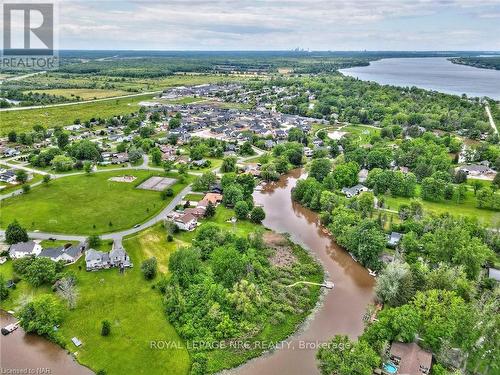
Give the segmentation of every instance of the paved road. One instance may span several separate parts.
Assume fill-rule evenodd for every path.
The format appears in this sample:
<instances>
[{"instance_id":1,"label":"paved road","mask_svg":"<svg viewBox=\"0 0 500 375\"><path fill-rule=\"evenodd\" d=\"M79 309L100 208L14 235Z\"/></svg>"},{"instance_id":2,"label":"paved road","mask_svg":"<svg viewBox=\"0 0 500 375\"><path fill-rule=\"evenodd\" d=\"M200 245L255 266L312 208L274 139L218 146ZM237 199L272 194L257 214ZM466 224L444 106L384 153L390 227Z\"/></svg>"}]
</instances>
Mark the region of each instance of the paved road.
<instances>
[{"instance_id":1,"label":"paved road","mask_svg":"<svg viewBox=\"0 0 500 375\"><path fill-rule=\"evenodd\" d=\"M23 110L38 109L55 107L59 107L73 105L77 105L96 102L119 99L123 98L134 97L144 95L157 94L163 91L151 91L149 92L143 92L135 94L131 94L106 98L88 100L84 101L59 103L55 104L45 105L34 106L18 107L2 108L0 111L18 111Z\"/></svg>"},{"instance_id":2,"label":"paved road","mask_svg":"<svg viewBox=\"0 0 500 375\"><path fill-rule=\"evenodd\" d=\"M183 197L191 191L191 185L188 185L172 199L172 201L159 213L145 222L137 226L121 231L103 234L101 238L105 240L113 239L115 246L122 246L122 241L123 237L133 234L152 226L161 221L181 202ZM29 238L45 240L52 238L57 240L76 241L82 241L86 239L86 236L75 234L66 234L35 231L36 232L28 232ZM149 155L143 154L143 164L138 166L125 168L116 168L97 170L92 173L97 173L113 171L124 171L132 169L137 170L146 170L163 171L163 168L149 167ZM76 172L67 174L55 174L51 176L55 179L76 175L85 174L85 172ZM22 194L22 188L1 196L0 201L15 195ZM1 163L13 168L20 168L21 166L4 161ZM42 172L30 168L22 168L37 173ZM4 236L5 230L0 229L0 237ZM41 181L30 185L33 187L41 184ZM191 174L197 174L195 171ZM43 174L49 174L45 172Z\"/></svg>"},{"instance_id":3,"label":"paved road","mask_svg":"<svg viewBox=\"0 0 500 375\"><path fill-rule=\"evenodd\" d=\"M493 128L495 134L498 134L498 130L495 124L493 117L492 117L490 109L488 104L485 105L485 110L489 119L490 126Z\"/></svg>"}]
</instances>

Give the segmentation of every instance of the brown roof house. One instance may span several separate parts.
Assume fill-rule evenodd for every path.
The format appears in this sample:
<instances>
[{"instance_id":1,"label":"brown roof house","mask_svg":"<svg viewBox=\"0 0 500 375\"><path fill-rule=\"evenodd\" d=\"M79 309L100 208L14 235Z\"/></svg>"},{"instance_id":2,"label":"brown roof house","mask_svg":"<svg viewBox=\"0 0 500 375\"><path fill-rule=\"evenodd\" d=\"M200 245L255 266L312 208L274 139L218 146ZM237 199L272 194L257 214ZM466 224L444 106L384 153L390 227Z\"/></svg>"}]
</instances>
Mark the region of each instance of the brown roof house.
<instances>
[{"instance_id":1,"label":"brown roof house","mask_svg":"<svg viewBox=\"0 0 500 375\"><path fill-rule=\"evenodd\" d=\"M403 375L427 375L430 371L432 363L432 353L421 348L415 343L411 343L393 342L390 349L390 358L397 370L396 372L389 371L389 373L395 373Z\"/></svg>"}]
</instances>

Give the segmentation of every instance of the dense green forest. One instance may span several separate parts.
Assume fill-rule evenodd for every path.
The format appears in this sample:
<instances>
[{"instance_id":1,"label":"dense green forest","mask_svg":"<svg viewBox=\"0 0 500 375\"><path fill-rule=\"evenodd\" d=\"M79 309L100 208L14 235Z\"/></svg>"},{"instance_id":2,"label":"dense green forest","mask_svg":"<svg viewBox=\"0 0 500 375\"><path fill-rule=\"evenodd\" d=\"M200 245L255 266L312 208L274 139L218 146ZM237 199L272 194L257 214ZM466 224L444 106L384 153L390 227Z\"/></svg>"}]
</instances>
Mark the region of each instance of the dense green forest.
<instances>
[{"instance_id":1,"label":"dense green forest","mask_svg":"<svg viewBox=\"0 0 500 375\"><path fill-rule=\"evenodd\" d=\"M291 114L296 114L332 120L332 116L342 122L358 123L385 126L393 125L422 127L428 130L461 131L465 135L472 138L478 138L482 133L491 131L484 110L477 98L472 99L423 90L415 87L403 88L392 86L382 86L376 83L363 81L339 75L321 75L321 76L298 78L277 78L267 82L257 82L252 84L254 88L259 89L268 86L279 86L287 88L287 96L277 95L270 95L264 100L277 102L277 110ZM311 106L310 94L315 95Z\"/></svg>"}]
</instances>

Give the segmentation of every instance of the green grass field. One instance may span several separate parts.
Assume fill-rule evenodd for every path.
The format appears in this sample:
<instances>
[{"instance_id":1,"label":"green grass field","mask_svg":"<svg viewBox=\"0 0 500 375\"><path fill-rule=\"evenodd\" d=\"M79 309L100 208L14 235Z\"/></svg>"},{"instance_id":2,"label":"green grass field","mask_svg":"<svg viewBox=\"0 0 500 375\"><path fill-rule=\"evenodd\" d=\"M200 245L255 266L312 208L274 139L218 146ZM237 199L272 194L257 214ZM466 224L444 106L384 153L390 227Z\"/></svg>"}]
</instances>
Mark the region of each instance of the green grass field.
<instances>
[{"instance_id":1,"label":"green grass field","mask_svg":"<svg viewBox=\"0 0 500 375\"><path fill-rule=\"evenodd\" d=\"M372 127L367 126L361 125L350 125L343 127L340 131L349 133L355 136L358 140L358 144L361 145L369 143L372 137L376 135L380 134L380 130Z\"/></svg>"},{"instance_id":2,"label":"green grass field","mask_svg":"<svg viewBox=\"0 0 500 375\"><path fill-rule=\"evenodd\" d=\"M477 201L472 191L469 190L466 194L466 199L460 203L458 203L454 200L445 200L437 202L421 201L425 211L432 212L438 214L448 212L453 215L458 216L464 216L476 218L484 224L495 228L500 226L500 212L486 209L480 209L476 207ZM386 209L398 210L400 205L409 203L409 199L401 197L384 196ZM419 196L419 185L417 191L417 196Z\"/></svg>"},{"instance_id":3,"label":"green grass field","mask_svg":"<svg viewBox=\"0 0 500 375\"><path fill-rule=\"evenodd\" d=\"M48 128L53 127L57 125L64 126L72 124L77 118L82 121L86 121L92 118L96 118L100 117L107 118L116 115L128 114L139 110L139 102L152 99L153 95L149 94L125 98L104 100L103 101L52 107L36 109L30 109L11 111L0 111L1 134L4 135L13 130L20 132L30 131L34 125L39 124Z\"/></svg>"},{"instance_id":4,"label":"green grass field","mask_svg":"<svg viewBox=\"0 0 500 375\"><path fill-rule=\"evenodd\" d=\"M5 227L11 222L16 219L29 230L36 230L60 233L85 234L110 232L130 228L135 224L140 223L159 212L168 202L161 200L159 192L134 188L150 176L160 174L152 171L123 170L97 173L86 175L68 176L34 188L28 193L1 201L2 214L0 218L0 226ZM131 183L108 181L111 176L133 175L138 178ZM172 186L175 195L187 185L187 179L185 183L178 182Z\"/></svg>"}]
</instances>

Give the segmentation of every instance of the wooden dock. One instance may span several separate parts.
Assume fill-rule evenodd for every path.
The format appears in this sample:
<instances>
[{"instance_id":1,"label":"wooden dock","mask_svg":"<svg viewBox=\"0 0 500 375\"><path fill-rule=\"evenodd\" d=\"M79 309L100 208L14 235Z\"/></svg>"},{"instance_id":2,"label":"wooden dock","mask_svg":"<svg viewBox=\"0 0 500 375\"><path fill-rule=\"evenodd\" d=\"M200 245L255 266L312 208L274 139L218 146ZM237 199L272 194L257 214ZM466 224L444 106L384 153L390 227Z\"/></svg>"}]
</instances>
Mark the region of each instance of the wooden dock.
<instances>
[{"instance_id":1,"label":"wooden dock","mask_svg":"<svg viewBox=\"0 0 500 375\"><path fill-rule=\"evenodd\" d=\"M288 287L292 287L300 284L315 285L326 288L327 289L333 289L334 287L334 283L330 281L326 281L323 283L319 283L304 281L299 281L297 282L296 282L287 286Z\"/></svg>"}]
</instances>

